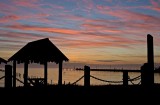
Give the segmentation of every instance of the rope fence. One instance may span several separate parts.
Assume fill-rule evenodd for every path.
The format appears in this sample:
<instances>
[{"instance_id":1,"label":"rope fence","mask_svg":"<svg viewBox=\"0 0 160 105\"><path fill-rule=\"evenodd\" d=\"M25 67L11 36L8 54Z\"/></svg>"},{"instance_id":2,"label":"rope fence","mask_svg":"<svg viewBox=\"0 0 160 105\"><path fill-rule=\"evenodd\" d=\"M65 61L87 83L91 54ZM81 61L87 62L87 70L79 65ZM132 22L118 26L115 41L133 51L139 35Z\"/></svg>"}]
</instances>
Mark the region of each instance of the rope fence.
<instances>
[{"instance_id":1,"label":"rope fence","mask_svg":"<svg viewBox=\"0 0 160 105\"><path fill-rule=\"evenodd\" d=\"M114 83L123 83L123 79L122 81L111 81L98 78L94 76L91 75L89 76L95 79L103 82ZM128 82L129 81L134 85L133 81L136 81L141 79L141 76L141 75L134 78L130 79L130 77L128 78ZM71 84L69 85L74 85L79 82L83 77L84 79L84 75L82 76L74 82ZM140 85L141 81L140 82L139 80L138 85Z\"/></svg>"},{"instance_id":2,"label":"rope fence","mask_svg":"<svg viewBox=\"0 0 160 105\"><path fill-rule=\"evenodd\" d=\"M94 76L93 75L89 75L90 77L99 81L111 83L123 83L124 80L116 81L105 80ZM140 85L141 84L141 75L138 76L133 78L130 78L128 75L128 80L127 81L131 83L133 85L135 85L135 83L132 81L135 81L140 80L137 84L136 82L137 85ZM81 79L85 78L85 75L84 75L79 78L74 82L70 84L69 82L69 85L74 85L78 83ZM16 80L23 84L25 83L19 79L20 77L21 79L21 74L20 73L16 73L16 76L19 77L19 78L16 78ZM5 76L1 76L3 77L0 77L0 80L4 78L5 78ZM4 70L0 70L2 72L4 72Z\"/></svg>"},{"instance_id":3,"label":"rope fence","mask_svg":"<svg viewBox=\"0 0 160 105\"><path fill-rule=\"evenodd\" d=\"M85 75L82 76L74 82L70 85L73 85L80 81L84 76Z\"/></svg>"},{"instance_id":4,"label":"rope fence","mask_svg":"<svg viewBox=\"0 0 160 105\"><path fill-rule=\"evenodd\" d=\"M101 79L91 75L89 76L97 80L110 83L120 83L124 81L110 81Z\"/></svg>"}]
</instances>

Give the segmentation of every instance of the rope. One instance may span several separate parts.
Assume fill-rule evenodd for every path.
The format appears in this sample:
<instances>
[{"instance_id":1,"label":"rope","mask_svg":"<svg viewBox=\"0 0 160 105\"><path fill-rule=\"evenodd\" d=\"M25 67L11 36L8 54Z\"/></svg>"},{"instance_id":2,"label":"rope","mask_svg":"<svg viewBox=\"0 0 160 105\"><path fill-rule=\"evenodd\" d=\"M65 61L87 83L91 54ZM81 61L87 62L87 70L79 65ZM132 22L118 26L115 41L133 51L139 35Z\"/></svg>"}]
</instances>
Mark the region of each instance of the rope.
<instances>
[{"instance_id":1,"label":"rope","mask_svg":"<svg viewBox=\"0 0 160 105\"><path fill-rule=\"evenodd\" d=\"M0 79L0 80L6 77L4 76L3 75Z\"/></svg>"},{"instance_id":2,"label":"rope","mask_svg":"<svg viewBox=\"0 0 160 105\"><path fill-rule=\"evenodd\" d=\"M136 85L131 81L129 81L133 84L131 85Z\"/></svg>"},{"instance_id":3,"label":"rope","mask_svg":"<svg viewBox=\"0 0 160 105\"><path fill-rule=\"evenodd\" d=\"M135 81L140 79L141 75L139 76L138 76L134 78L130 79L130 76L128 80L129 81Z\"/></svg>"},{"instance_id":4,"label":"rope","mask_svg":"<svg viewBox=\"0 0 160 105\"><path fill-rule=\"evenodd\" d=\"M24 84L24 82L17 78L16 79L16 80L23 84Z\"/></svg>"},{"instance_id":5,"label":"rope","mask_svg":"<svg viewBox=\"0 0 160 105\"><path fill-rule=\"evenodd\" d=\"M120 83L124 81L109 81L98 78L91 75L89 76L100 81L112 83Z\"/></svg>"},{"instance_id":6,"label":"rope","mask_svg":"<svg viewBox=\"0 0 160 105\"><path fill-rule=\"evenodd\" d=\"M0 70L1 72L5 72L5 70L1 69Z\"/></svg>"},{"instance_id":7,"label":"rope","mask_svg":"<svg viewBox=\"0 0 160 105\"><path fill-rule=\"evenodd\" d=\"M142 75L138 76L134 78L130 79L130 76L128 80L129 81L133 84L131 85L135 85L136 84L132 82L135 81L136 81L142 78L140 78L141 76ZM137 84L139 85L141 81Z\"/></svg>"},{"instance_id":8,"label":"rope","mask_svg":"<svg viewBox=\"0 0 160 105\"><path fill-rule=\"evenodd\" d=\"M79 79L72 83L72 85L76 84L77 82L81 80L84 76L80 77Z\"/></svg>"},{"instance_id":9,"label":"rope","mask_svg":"<svg viewBox=\"0 0 160 105\"><path fill-rule=\"evenodd\" d=\"M140 85L141 81L139 81L138 85Z\"/></svg>"}]
</instances>

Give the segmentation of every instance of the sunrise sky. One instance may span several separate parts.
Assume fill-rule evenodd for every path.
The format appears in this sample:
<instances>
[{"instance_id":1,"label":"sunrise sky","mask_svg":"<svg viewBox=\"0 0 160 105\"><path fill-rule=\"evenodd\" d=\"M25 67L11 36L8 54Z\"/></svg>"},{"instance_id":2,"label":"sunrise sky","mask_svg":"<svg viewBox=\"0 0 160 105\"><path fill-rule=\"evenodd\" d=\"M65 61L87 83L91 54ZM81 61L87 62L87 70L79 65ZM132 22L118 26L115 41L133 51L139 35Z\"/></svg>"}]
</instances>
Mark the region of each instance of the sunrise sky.
<instances>
[{"instance_id":1,"label":"sunrise sky","mask_svg":"<svg viewBox=\"0 0 160 105\"><path fill-rule=\"evenodd\" d=\"M147 38L147 34L151 34L154 38L154 45L155 63L160 63L160 0L0 0L0 56L6 60L19 50L21 48L29 42L40 39L45 38L49 38L69 59L69 63L79 63L102 64L144 64L147 60L146 56L147 54L147 46L146 42Z\"/></svg>"}]
</instances>

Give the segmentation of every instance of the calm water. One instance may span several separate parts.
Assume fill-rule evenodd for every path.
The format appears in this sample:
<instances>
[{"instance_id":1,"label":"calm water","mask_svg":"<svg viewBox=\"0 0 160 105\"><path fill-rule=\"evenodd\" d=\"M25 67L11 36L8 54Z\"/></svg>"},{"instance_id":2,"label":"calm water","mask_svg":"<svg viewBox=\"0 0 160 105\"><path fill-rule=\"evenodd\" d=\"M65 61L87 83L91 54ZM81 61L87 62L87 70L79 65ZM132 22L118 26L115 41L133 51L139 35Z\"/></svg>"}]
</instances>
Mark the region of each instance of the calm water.
<instances>
[{"instance_id":1,"label":"calm water","mask_svg":"<svg viewBox=\"0 0 160 105\"><path fill-rule=\"evenodd\" d=\"M100 71L91 71L91 73L90 74L95 77L103 80L112 81L122 81L122 73L120 72L116 72ZM78 79L84 75L84 72L82 71L78 71L71 69L64 69L62 73L63 73L62 75L63 79L62 77L63 84L71 84L78 80ZM51 84L57 84L58 82L58 68L48 68L48 83ZM28 73L29 73L29 77L42 77L44 76L44 72L43 68L29 68ZM91 77L90 80L91 85L103 85L122 84L122 82L118 83L112 83L108 82L100 81ZM17 74L19 73L22 75L17 75L17 79L18 78L23 81L23 68L17 68ZM160 83L160 73L155 73L155 83ZM130 78L134 78L140 75L140 73L130 72L129 75ZM85 84L84 83L84 78L81 79L81 80L76 83L76 84L81 85ZM4 87L4 79L1 79L0 82L0 87ZM23 86L23 84L17 81L17 86ZM133 84L137 84L141 81L139 80L135 81L134 80ZM4 72L0 72L0 77L4 76ZM130 81L129 84L132 84Z\"/></svg>"}]
</instances>

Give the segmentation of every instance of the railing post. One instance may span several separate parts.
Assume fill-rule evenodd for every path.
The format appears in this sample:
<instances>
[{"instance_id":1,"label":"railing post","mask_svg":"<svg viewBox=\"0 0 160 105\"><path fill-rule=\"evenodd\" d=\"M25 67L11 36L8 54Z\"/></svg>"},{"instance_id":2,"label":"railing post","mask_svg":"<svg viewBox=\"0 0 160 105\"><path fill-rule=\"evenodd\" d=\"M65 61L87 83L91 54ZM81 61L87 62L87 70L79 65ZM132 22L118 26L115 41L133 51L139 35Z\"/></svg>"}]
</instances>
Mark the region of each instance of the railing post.
<instances>
[{"instance_id":1,"label":"railing post","mask_svg":"<svg viewBox=\"0 0 160 105\"><path fill-rule=\"evenodd\" d=\"M124 86L128 86L128 71L123 71L123 84Z\"/></svg>"},{"instance_id":2,"label":"railing post","mask_svg":"<svg viewBox=\"0 0 160 105\"><path fill-rule=\"evenodd\" d=\"M88 66L84 66L84 86L89 87L90 85L90 67Z\"/></svg>"},{"instance_id":3,"label":"railing post","mask_svg":"<svg viewBox=\"0 0 160 105\"><path fill-rule=\"evenodd\" d=\"M24 64L24 87L27 87L28 85L28 61L25 61Z\"/></svg>"},{"instance_id":4,"label":"railing post","mask_svg":"<svg viewBox=\"0 0 160 105\"><path fill-rule=\"evenodd\" d=\"M10 65L5 65L5 88L11 88L12 86L12 66Z\"/></svg>"}]
</instances>

